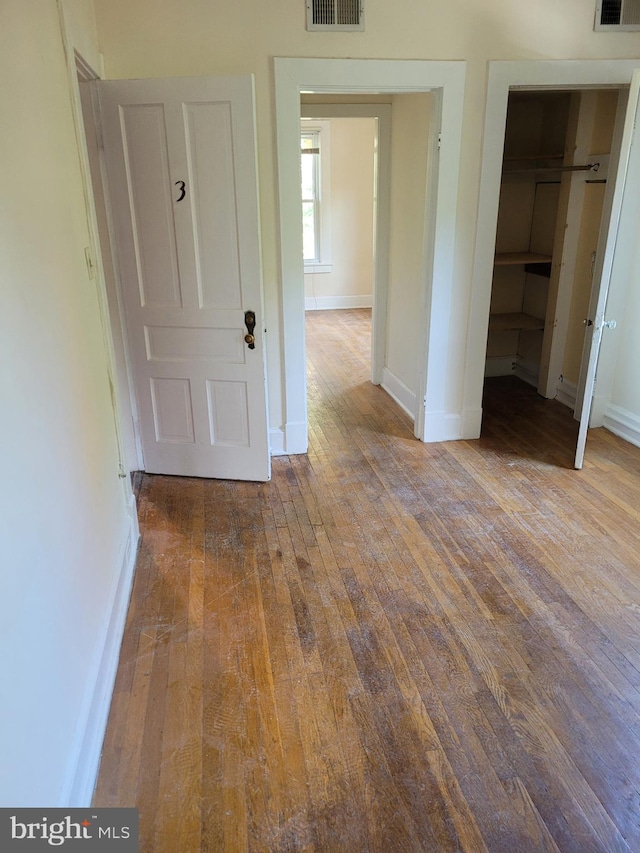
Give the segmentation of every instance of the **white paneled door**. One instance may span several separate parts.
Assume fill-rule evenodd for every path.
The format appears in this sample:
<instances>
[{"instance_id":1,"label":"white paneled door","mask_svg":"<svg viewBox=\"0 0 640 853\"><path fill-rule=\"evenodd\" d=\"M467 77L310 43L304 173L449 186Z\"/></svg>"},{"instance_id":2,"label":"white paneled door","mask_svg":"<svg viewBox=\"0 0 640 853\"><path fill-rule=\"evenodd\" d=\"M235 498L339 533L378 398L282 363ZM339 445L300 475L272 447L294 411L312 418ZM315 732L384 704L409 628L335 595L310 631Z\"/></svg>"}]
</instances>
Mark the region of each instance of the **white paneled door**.
<instances>
[{"instance_id":1,"label":"white paneled door","mask_svg":"<svg viewBox=\"0 0 640 853\"><path fill-rule=\"evenodd\" d=\"M152 473L262 481L270 479L262 305L253 84L251 77L102 81L98 85L115 242L122 287L145 470Z\"/></svg>"},{"instance_id":2,"label":"white paneled door","mask_svg":"<svg viewBox=\"0 0 640 853\"><path fill-rule=\"evenodd\" d=\"M615 329L616 324L624 319L606 318L607 302L610 291L617 288L626 289L630 274L630 266L637 243L637 187L640 180L640 143L637 132L640 115L640 70L635 70L632 78L613 196L599 287L592 297L587 332L591 337L585 378L580 384L578 405L581 415L574 467L578 469L582 468L589 425L602 334L605 329Z\"/></svg>"}]
</instances>

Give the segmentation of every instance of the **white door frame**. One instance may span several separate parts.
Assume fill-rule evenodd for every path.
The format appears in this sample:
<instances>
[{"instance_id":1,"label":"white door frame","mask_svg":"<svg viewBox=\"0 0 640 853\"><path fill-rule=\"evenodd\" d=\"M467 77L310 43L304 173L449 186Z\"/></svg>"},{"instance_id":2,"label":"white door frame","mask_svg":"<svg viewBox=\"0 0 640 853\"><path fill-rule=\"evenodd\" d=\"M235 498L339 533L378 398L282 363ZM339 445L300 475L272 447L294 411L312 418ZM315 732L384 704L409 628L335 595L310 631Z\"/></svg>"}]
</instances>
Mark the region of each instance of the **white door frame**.
<instances>
[{"instance_id":1,"label":"white door frame","mask_svg":"<svg viewBox=\"0 0 640 853\"><path fill-rule=\"evenodd\" d=\"M465 365L464 408L481 410L484 379L484 366L486 350L503 153L508 97L510 89L578 89L629 86L634 70L640 66L640 59L630 60L582 60L498 61L490 62L489 67L477 227L472 284L468 341Z\"/></svg>"},{"instance_id":2,"label":"white door frame","mask_svg":"<svg viewBox=\"0 0 640 853\"><path fill-rule=\"evenodd\" d=\"M103 57L76 27L74 17L67 12L64 4L59 4L59 15L71 101L71 106L79 155L87 222L90 238L87 261L93 265L92 275L98 301L114 412L114 420L120 460L120 474L130 513L137 523L135 503L128 472L140 467L136 449L127 451L130 442L125 438L130 431L125 412L129 411L130 387L122 387L122 366L127 354L118 351L115 343L114 324L122 323L120 317L114 315L114 295L109 289L110 285L105 274L101 245L103 236L97 216L85 129L79 81L90 83L103 77Z\"/></svg>"},{"instance_id":3,"label":"white door frame","mask_svg":"<svg viewBox=\"0 0 640 853\"><path fill-rule=\"evenodd\" d=\"M276 104L281 275L282 279L284 453L305 453L308 445L307 429L304 324L304 299L299 171L300 93L363 94L433 92L436 100L430 145L431 161L436 161L430 175L427 190L427 233L425 237L425 254L428 260L421 324L425 334L420 342L420 371L414 434L423 440L436 441L446 438L445 412L447 365L444 355L449 334L454 258L456 216L466 62L459 61L290 59L277 57L274 62ZM438 151L438 135L442 132L442 149Z\"/></svg>"},{"instance_id":4,"label":"white door frame","mask_svg":"<svg viewBox=\"0 0 640 853\"><path fill-rule=\"evenodd\" d=\"M122 300L117 273L117 262L112 239L113 228L110 201L108 194L104 151L100 146L101 128L98 98L95 84L100 78L95 75L87 76L82 75L79 64L78 81L89 86L88 97L80 96L84 137L88 160L89 178L91 182L92 206L95 212L97 229L95 239L96 266L103 281L109 316L109 327L115 361L114 368L115 395L124 453L124 466L127 472L144 470L144 463L138 428L137 400L134 394L130 358L125 327Z\"/></svg>"},{"instance_id":5,"label":"white door frame","mask_svg":"<svg viewBox=\"0 0 640 853\"><path fill-rule=\"evenodd\" d=\"M106 274L102 246L110 245L110 235L104 232L98 219L85 128L85 121L80 90L80 81L89 84L104 77L102 56L81 30L76 27L75 19L61 2L58 9L65 56L73 119L79 156L88 228L90 236L89 257L93 264L93 284L96 290L107 360L120 462L120 474L130 514L137 529L137 518L135 501L128 472L142 469L141 453L136 433L135 402L129 382L130 368L126 346L120 346L123 339L122 317L118 307L120 299L116 282ZM95 114L89 119L95 123ZM109 205L106 199L107 213Z\"/></svg>"},{"instance_id":6,"label":"white door frame","mask_svg":"<svg viewBox=\"0 0 640 853\"><path fill-rule=\"evenodd\" d=\"M391 106L387 104L359 104L301 103L301 114L302 118L377 118L377 158L375 167L377 192L374 211L375 228L373 281L372 286L373 305L372 312L371 356L371 380L373 384L380 385L382 381L385 353L390 225L391 153Z\"/></svg>"}]
</instances>

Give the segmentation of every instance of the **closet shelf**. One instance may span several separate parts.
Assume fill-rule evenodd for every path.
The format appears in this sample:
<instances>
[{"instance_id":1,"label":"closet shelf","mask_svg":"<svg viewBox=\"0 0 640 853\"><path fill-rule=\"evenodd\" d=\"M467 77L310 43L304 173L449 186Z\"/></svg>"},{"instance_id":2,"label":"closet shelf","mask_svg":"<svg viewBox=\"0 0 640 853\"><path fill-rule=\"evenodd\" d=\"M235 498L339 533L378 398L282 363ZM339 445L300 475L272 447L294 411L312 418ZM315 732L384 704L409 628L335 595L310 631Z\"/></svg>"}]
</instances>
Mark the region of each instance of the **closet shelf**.
<instances>
[{"instance_id":1,"label":"closet shelf","mask_svg":"<svg viewBox=\"0 0 640 853\"><path fill-rule=\"evenodd\" d=\"M489 330L494 331L544 330L544 320L524 313L502 313L491 315L489 319Z\"/></svg>"},{"instance_id":2,"label":"closet shelf","mask_svg":"<svg viewBox=\"0 0 640 853\"><path fill-rule=\"evenodd\" d=\"M550 263L552 259L551 255L528 252L504 252L502 253L496 253L494 261L495 265L513 265L536 264L541 264Z\"/></svg>"}]
</instances>

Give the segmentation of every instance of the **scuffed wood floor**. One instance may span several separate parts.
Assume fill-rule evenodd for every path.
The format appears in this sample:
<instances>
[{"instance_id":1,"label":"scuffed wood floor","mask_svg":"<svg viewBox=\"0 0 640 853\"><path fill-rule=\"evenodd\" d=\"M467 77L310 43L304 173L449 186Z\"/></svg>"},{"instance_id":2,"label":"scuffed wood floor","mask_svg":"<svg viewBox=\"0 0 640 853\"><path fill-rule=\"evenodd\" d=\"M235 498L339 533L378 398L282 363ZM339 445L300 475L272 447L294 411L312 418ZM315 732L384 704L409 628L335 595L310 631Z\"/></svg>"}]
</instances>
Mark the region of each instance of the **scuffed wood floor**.
<instances>
[{"instance_id":1,"label":"scuffed wood floor","mask_svg":"<svg viewBox=\"0 0 640 853\"><path fill-rule=\"evenodd\" d=\"M308 456L274 459L272 483L260 484L144 476L139 502L143 538L94 805L140 807L143 851L240 851L340 853L426 851L529 853L533 851L640 851L640 451L601 429L590 434L584 471L570 469L576 427L568 410L509 378L489 383L482 439L426 446L414 440L408 420L383 391L367 382L367 311L317 312L308 318L310 445Z\"/></svg>"}]
</instances>

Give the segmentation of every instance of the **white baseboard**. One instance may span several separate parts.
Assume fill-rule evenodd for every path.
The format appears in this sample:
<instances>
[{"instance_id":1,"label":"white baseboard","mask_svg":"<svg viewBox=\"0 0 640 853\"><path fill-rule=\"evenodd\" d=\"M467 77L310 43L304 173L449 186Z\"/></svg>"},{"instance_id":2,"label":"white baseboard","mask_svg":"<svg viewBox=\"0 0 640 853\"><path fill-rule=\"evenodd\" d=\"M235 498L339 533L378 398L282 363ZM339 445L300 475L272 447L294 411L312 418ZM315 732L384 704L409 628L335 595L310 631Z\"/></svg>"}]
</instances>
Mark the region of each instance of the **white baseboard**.
<instances>
[{"instance_id":1,"label":"white baseboard","mask_svg":"<svg viewBox=\"0 0 640 853\"><path fill-rule=\"evenodd\" d=\"M608 395L599 395L596 393L593 398L592 403L589 427L591 428L603 426L605 417L610 404Z\"/></svg>"},{"instance_id":2,"label":"white baseboard","mask_svg":"<svg viewBox=\"0 0 640 853\"><path fill-rule=\"evenodd\" d=\"M460 438L466 440L476 439L480 437L483 411L481 407L471 409L463 409L460 420Z\"/></svg>"},{"instance_id":3,"label":"white baseboard","mask_svg":"<svg viewBox=\"0 0 640 853\"><path fill-rule=\"evenodd\" d=\"M517 356L515 362L513 372L520 379L537 388L539 375L539 365L536 363L525 359L520 356Z\"/></svg>"},{"instance_id":4,"label":"white baseboard","mask_svg":"<svg viewBox=\"0 0 640 853\"><path fill-rule=\"evenodd\" d=\"M538 384L539 367L536 363L528 360L518 355L510 355L512 356L488 357L485 362L485 377L493 377L514 375L536 388Z\"/></svg>"},{"instance_id":5,"label":"white baseboard","mask_svg":"<svg viewBox=\"0 0 640 853\"><path fill-rule=\"evenodd\" d=\"M135 505L135 497L132 493L128 529L121 551L120 570L103 632L97 644L92 669L93 675L89 677L75 743L69 763L69 770L66 783L62 787L58 807L86 807L90 806L97 778L114 685L118 666L120 650L129 604L137 553L139 534Z\"/></svg>"},{"instance_id":6,"label":"white baseboard","mask_svg":"<svg viewBox=\"0 0 640 853\"><path fill-rule=\"evenodd\" d=\"M307 425L305 421L299 422L289 422L285 424L284 433L284 454L290 455L307 453L308 447L308 436Z\"/></svg>"},{"instance_id":7,"label":"white baseboard","mask_svg":"<svg viewBox=\"0 0 640 853\"><path fill-rule=\"evenodd\" d=\"M610 403L606 408L603 420L603 426L620 437L636 446L640 447L640 416L621 407Z\"/></svg>"},{"instance_id":8,"label":"white baseboard","mask_svg":"<svg viewBox=\"0 0 640 853\"><path fill-rule=\"evenodd\" d=\"M306 423L302 422L286 424L284 428L272 428L270 431L270 453L272 457L276 456L302 454L306 453L308 448L308 439Z\"/></svg>"},{"instance_id":9,"label":"white baseboard","mask_svg":"<svg viewBox=\"0 0 640 853\"><path fill-rule=\"evenodd\" d=\"M442 411L426 411L424 425L424 439L425 443L430 443L459 440L464 437L462 433L462 423L463 419L461 413L449 413Z\"/></svg>"},{"instance_id":10,"label":"white baseboard","mask_svg":"<svg viewBox=\"0 0 640 853\"><path fill-rule=\"evenodd\" d=\"M305 310L327 310L351 308L372 308L372 294L365 295L343 296L321 297L305 297Z\"/></svg>"},{"instance_id":11,"label":"white baseboard","mask_svg":"<svg viewBox=\"0 0 640 853\"><path fill-rule=\"evenodd\" d=\"M271 456L275 456L286 455L285 450L285 434L283 429L279 428L270 429L270 452Z\"/></svg>"},{"instance_id":12,"label":"white baseboard","mask_svg":"<svg viewBox=\"0 0 640 853\"><path fill-rule=\"evenodd\" d=\"M569 408L575 410L577 394L577 385L569 380L563 379L558 381L556 391L556 395L555 399L557 400Z\"/></svg>"},{"instance_id":13,"label":"white baseboard","mask_svg":"<svg viewBox=\"0 0 640 853\"><path fill-rule=\"evenodd\" d=\"M456 413L446 413L444 419L444 435L442 441L460 440L462 437L462 418L460 414Z\"/></svg>"},{"instance_id":14,"label":"white baseboard","mask_svg":"<svg viewBox=\"0 0 640 853\"><path fill-rule=\"evenodd\" d=\"M381 386L409 416L413 420L415 419L416 403L416 395L394 374L386 367L383 370Z\"/></svg>"},{"instance_id":15,"label":"white baseboard","mask_svg":"<svg viewBox=\"0 0 640 853\"><path fill-rule=\"evenodd\" d=\"M482 408L450 413L443 411L425 411L424 420L424 439L425 443L479 438L482 416ZM394 375L386 367L383 372L383 381L382 386L410 417L413 421L415 417L416 396Z\"/></svg>"}]
</instances>

